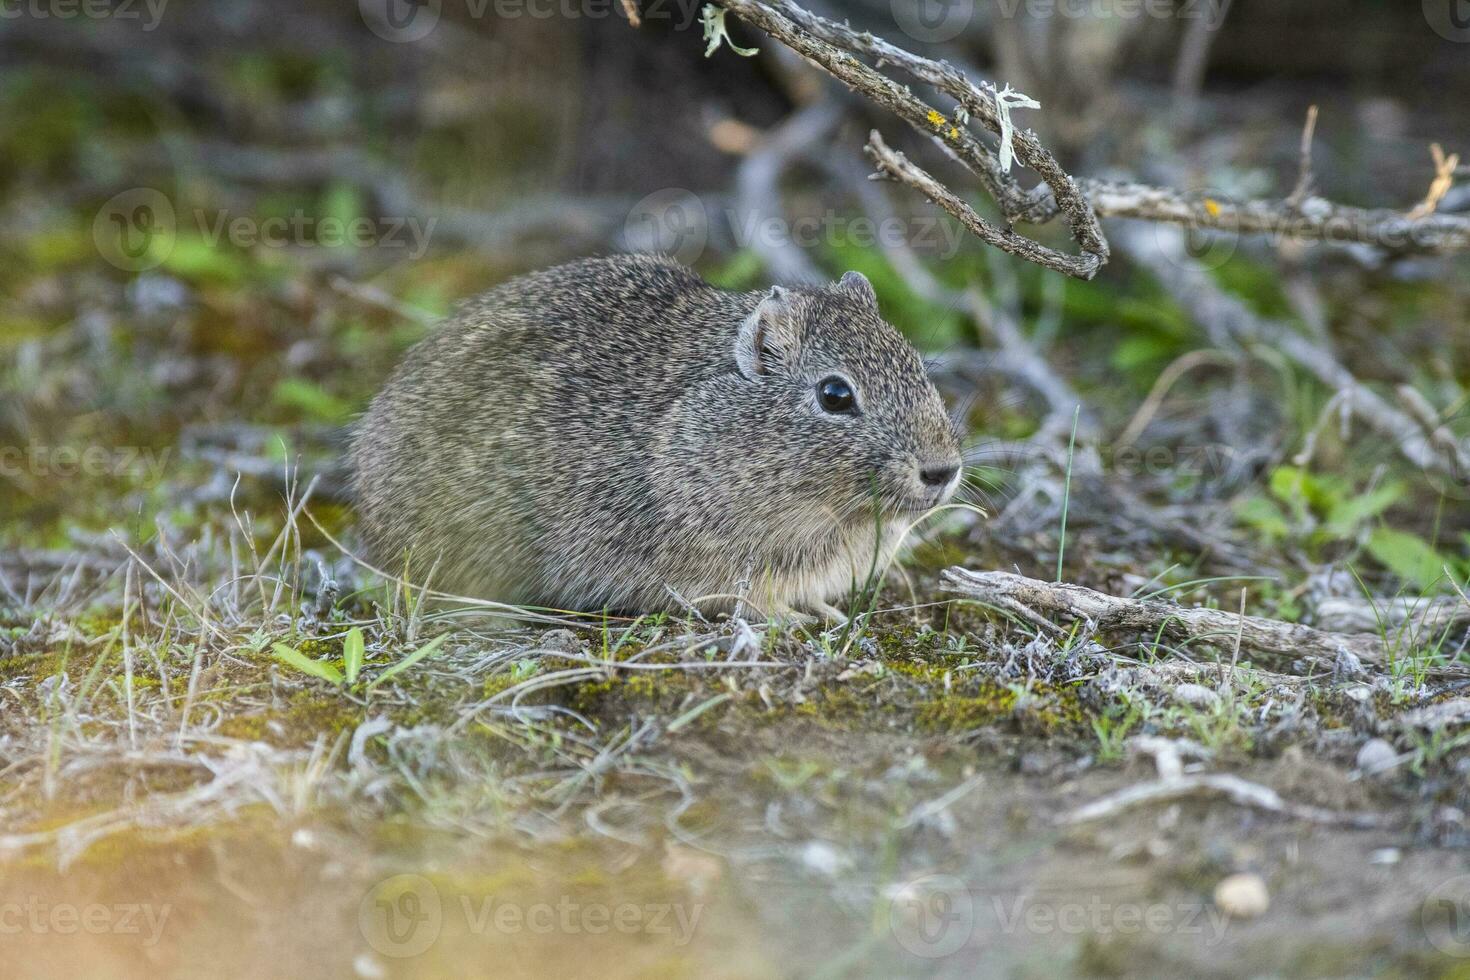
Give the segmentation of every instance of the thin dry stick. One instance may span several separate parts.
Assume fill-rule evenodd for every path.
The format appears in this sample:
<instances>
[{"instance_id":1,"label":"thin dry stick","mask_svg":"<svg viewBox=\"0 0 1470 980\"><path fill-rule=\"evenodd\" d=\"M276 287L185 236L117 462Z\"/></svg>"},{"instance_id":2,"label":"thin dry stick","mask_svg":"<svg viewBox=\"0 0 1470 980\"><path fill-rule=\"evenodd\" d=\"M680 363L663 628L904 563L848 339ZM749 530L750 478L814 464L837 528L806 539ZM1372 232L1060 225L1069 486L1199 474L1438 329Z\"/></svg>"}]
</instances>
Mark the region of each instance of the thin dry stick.
<instances>
[{"instance_id":1,"label":"thin dry stick","mask_svg":"<svg viewBox=\"0 0 1470 980\"><path fill-rule=\"evenodd\" d=\"M1141 405L1118 438L1116 443L1121 446L1132 446L1153 418L1167 393L1182 376L1196 367L1208 364L1230 366L1236 364L1236 359L1221 351L1207 348L1186 353L1167 366L1157 379Z\"/></svg>"},{"instance_id":2,"label":"thin dry stick","mask_svg":"<svg viewBox=\"0 0 1470 980\"><path fill-rule=\"evenodd\" d=\"M865 151L877 166L879 175L909 186L958 219L973 235L990 245L1038 264L1082 278L1091 278L1101 263L1097 258L1090 262L1066 256L1008 229L1000 229L988 223L957 195L926 172L909 161L904 154L888 147L877 130L872 130Z\"/></svg>"},{"instance_id":3,"label":"thin dry stick","mask_svg":"<svg viewBox=\"0 0 1470 980\"><path fill-rule=\"evenodd\" d=\"M1446 156L1438 142L1430 145L1435 167L1435 175L1424 200L1408 213L1408 217L1412 220L1423 218L1435 213L1439 203L1451 188L1460 158L1458 153Z\"/></svg>"},{"instance_id":4,"label":"thin dry stick","mask_svg":"<svg viewBox=\"0 0 1470 980\"><path fill-rule=\"evenodd\" d=\"M1298 180L1287 200L1292 207L1300 209L1302 203L1311 192L1313 184L1312 155L1312 146L1318 114L1318 105L1312 104L1308 110L1300 142Z\"/></svg>"},{"instance_id":5,"label":"thin dry stick","mask_svg":"<svg viewBox=\"0 0 1470 980\"><path fill-rule=\"evenodd\" d=\"M1383 640L1375 634L1330 634L1302 625L1200 607L1185 607L1166 602L1117 597L1068 583L1049 583L1006 572L978 572L952 566L941 575L948 590L1024 616L1032 622L1047 623L1044 614L1093 623L1098 629L1143 632L1162 631L1174 641L1208 641L1222 646L1233 640L1239 648L1284 657L1308 657L1333 662L1344 650L1366 663L1382 663L1386 659Z\"/></svg>"},{"instance_id":6,"label":"thin dry stick","mask_svg":"<svg viewBox=\"0 0 1470 980\"><path fill-rule=\"evenodd\" d=\"M1084 180L1079 182L1098 215L1141 219L1244 234L1264 234L1283 239L1369 244L1389 253L1446 253L1470 249L1470 216L1435 214L1416 218L1391 209L1366 209L1340 205L1312 195L1296 206L1290 199L1235 201L1219 197L1184 194L1175 190L1136 183Z\"/></svg>"}]
</instances>

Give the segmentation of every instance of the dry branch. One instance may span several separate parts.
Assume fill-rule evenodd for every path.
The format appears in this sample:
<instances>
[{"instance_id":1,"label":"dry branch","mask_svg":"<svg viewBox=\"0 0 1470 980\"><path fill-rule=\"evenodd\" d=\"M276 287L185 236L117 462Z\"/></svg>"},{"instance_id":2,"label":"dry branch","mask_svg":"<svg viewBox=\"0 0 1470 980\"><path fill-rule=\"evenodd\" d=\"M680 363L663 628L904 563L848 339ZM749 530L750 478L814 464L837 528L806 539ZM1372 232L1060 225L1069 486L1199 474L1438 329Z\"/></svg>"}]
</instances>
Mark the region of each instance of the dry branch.
<instances>
[{"instance_id":1,"label":"dry branch","mask_svg":"<svg viewBox=\"0 0 1470 980\"><path fill-rule=\"evenodd\" d=\"M1011 220L1026 216L1035 200L1019 190L994 153L970 132L965 122L975 118L997 135L1003 133L1002 112L994 95L985 92L948 64L917 57L886 42L819 17L785 0L712 0L762 30L844 84L908 122L917 132L937 139L982 182ZM1017 236L987 239L988 243L1068 275L1090 279L1107 259L1107 245L1094 213L1069 176L1031 134L1017 129L1011 139L1016 158L1049 180L1050 217L1065 212L1083 254L1073 256ZM964 116L952 120L899 84L858 59L860 54L893 64L957 99Z\"/></svg>"},{"instance_id":2,"label":"dry branch","mask_svg":"<svg viewBox=\"0 0 1470 980\"><path fill-rule=\"evenodd\" d=\"M1270 788L1230 774L1214 773L1163 778L1130 786L1072 811L1059 819L1064 823L1077 823L1116 817L1135 807L1152 803L1165 803L1188 799L1223 798L1239 806L1259 809L1310 822L1366 828L1380 826L1384 820L1375 814L1352 814L1287 801Z\"/></svg>"},{"instance_id":3,"label":"dry branch","mask_svg":"<svg viewBox=\"0 0 1470 980\"><path fill-rule=\"evenodd\" d=\"M1282 239L1368 244L1392 253L1426 253L1470 250L1470 216L1431 214L1418 217L1387 209L1365 209L1337 204L1316 196L1308 196L1298 204L1291 199L1234 201L1225 198L1185 194L1171 189L1126 182L1083 180L1081 185L1099 216L1143 219L1238 234L1266 234Z\"/></svg>"},{"instance_id":4,"label":"dry branch","mask_svg":"<svg viewBox=\"0 0 1470 980\"><path fill-rule=\"evenodd\" d=\"M1085 257L1067 256L1007 229L998 228L988 223L957 195L926 172L909 161L904 154L889 148L875 129L865 149L878 168L878 174L909 186L955 217L975 236L990 245L1046 267L1085 279L1092 276L1102 261L1095 256Z\"/></svg>"},{"instance_id":5,"label":"dry branch","mask_svg":"<svg viewBox=\"0 0 1470 980\"><path fill-rule=\"evenodd\" d=\"M1376 633L1386 629L1394 632L1407 631L1411 635L1433 640L1448 630L1470 626L1470 605L1457 598L1413 598L1400 596L1371 602L1365 599L1327 598L1318 602L1315 611L1315 620L1321 628L1346 633Z\"/></svg>"},{"instance_id":6,"label":"dry branch","mask_svg":"<svg viewBox=\"0 0 1470 980\"><path fill-rule=\"evenodd\" d=\"M1390 253L1446 252L1470 250L1470 217L1434 212L1457 172L1449 157L1437 158L1433 183L1424 203L1410 212L1349 207L1309 194L1306 179L1286 199L1234 201L1137 183L1072 178L1029 130L1007 126L1007 109L993 87L976 81L952 64L918 56L882 39L819 16L787 0L710 0L764 32L861 95L905 120L978 178L1009 225L1018 222L1045 223L1063 215L1082 254L1070 255L984 221L955 193L874 136L866 149L883 175L909 185L955 217L987 244L1071 276L1090 279L1109 257L1109 245L1100 227L1099 216L1127 217L1241 234L1268 234L1304 240L1370 244ZM1016 159L1040 176L1042 182L1026 191L993 151L968 130L973 120L998 137L1008 136ZM957 106L951 118L878 70L890 65L952 100ZM1302 142L1309 147L1313 127L1309 125Z\"/></svg>"},{"instance_id":7,"label":"dry branch","mask_svg":"<svg viewBox=\"0 0 1470 980\"><path fill-rule=\"evenodd\" d=\"M1006 572L976 572L952 566L942 574L947 589L1037 622L1045 622L1044 614L1092 623L1097 629L1164 634L1173 641L1203 641L1229 646L1238 640L1241 650L1292 658L1313 657L1332 664L1344 651L1365 663L1382 663L1385 659L1384 643L1377 635L1325 633L1307 626L1201 607L1185 607L1166 602L1117 597L1072 584L1045 582Z\"/></svg>"},{"instance_id":8,"label":"dry branch","mask_svg":"<svg viewBox=\"0 0 1470 980\"><path fill-rule=\"evenodd\" d=\"M1396 408L1350 373L1329 350L1285 324L1261 317L1236 298L1224 292L1207 269L1187 253L1181 241L1173 241L1159 229L1151 233L1135 228L1119 236L1120 247L1135 261L1152 272L1163 288L1206 332L1215 346L1241 348L1258 346L1279 352L1340 395L1347 407L1373 429L1392 440L1397 451L1412 464L1457 483L1470 475L1470 447L1456 438L1412 388L1407 412Z\"/></svg>"}]
</instances>

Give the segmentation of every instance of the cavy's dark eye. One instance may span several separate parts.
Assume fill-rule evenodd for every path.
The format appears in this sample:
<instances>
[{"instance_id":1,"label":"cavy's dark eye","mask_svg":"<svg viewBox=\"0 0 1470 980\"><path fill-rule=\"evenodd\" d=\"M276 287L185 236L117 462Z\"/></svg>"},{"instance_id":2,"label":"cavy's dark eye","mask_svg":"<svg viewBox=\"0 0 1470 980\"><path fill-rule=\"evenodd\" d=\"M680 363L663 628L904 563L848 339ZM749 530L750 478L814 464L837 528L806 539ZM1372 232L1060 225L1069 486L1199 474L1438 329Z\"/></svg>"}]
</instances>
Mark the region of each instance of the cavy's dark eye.
<instances>
[{"instance_id":1,"label":"cavy's dark eye","mask_svg":"<svg viewBox=\"0 0 1470 980\"><path fill-rule=\"evenodd\" d=\"M840 377L833 376L820 381L817 390L819 404L827 413L852 413L855 409L855 396L849 383Z\"/></svg>"}]
</instances>

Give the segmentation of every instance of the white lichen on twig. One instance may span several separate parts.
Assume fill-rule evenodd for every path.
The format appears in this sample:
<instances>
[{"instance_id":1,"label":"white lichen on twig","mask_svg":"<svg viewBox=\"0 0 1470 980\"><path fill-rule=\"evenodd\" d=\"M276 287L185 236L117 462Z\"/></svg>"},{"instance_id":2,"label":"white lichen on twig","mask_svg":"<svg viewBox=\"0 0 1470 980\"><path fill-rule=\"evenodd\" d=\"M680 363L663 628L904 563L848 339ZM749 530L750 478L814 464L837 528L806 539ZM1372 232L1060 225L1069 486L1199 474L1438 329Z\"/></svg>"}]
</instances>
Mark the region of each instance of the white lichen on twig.
<instances>
[{"instance_id":1,"label":"white lichen on twig","mask_svg":"<svg viewBox=\"0 0 1470 980\"><path fill-rule=\"evenodd\" d=\"M1039 102L1015 90L1008 83L998 91L991 85L987 86L994 95L1000 125L999 144L999 162L1002 172L1009 173L1014 157L1012 142L1014 135L1014 125L1011 115L1011 110L1017 108L1040 108Z\"/></svg>"},{"instance_id":2,"label":"white lichen on twig","mask_svg":"<svg viewBox=\"0 0 1470 980\"><path fill-rule=\"evenodd\" d=\"M703 31L703 38L706 43L704 54L706 58L711 57L723 42L736 54L745 57L750 57L758 54L759 48L743 48L734 43L728 32L725 9L706 4L701 11L701 23Z\"/></svg>"}]
</instances>

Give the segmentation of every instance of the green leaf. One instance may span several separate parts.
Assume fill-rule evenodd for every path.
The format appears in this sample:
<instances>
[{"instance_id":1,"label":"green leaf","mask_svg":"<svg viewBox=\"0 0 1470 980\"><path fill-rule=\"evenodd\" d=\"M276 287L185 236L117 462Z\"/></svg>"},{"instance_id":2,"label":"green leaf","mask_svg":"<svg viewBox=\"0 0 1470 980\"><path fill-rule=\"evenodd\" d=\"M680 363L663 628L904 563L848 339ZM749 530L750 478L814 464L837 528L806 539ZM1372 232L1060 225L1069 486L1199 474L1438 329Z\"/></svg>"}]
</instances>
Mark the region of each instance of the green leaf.
<instances>
[{"instance_id":1,"label":"green leaf","mask_svg":"<svg viewBox=\"0 0 1470 980\"><path fill-rule=\"evenodd\" d=\"M747 290L756 288L760 282L764 270L762 261L758 253L748 249L742 249L721 264L710 269L705 275L706 280L720 288L732 290Z\"/></svg>"},{"instance_id":2,"label":"green leaf","mask_svg":"<svg viewBox=\"0 0 1470 980\"><path fill-rule=\"evenodd\" d=\"M1160 362L1171 354L1177 345L1168 339L1155 336L1136 336L1124 339L1115 346L1110 357L1110 364L1119 371L1128 372Z\"/></svg>"},{"instance_id":3,"label":"green leaf","mask_svg":"<svg viewBox=\"0 0 1470 980\"><path fill-rule=\"evenodd\" d=\"M279 407L297 411L309 420L335 424L347 421L356 411L355 405L331 393L315 382L299 377L284 377L278 381L271 395L273 403Z\"/></svg>"},{"instance_id":4,"label":"green leaf","mask_svg":"<svg viewBox=\"0 0 1470 980\"><path fill-rule=\"evenodd\" d=\"M1305 499L1309 504L1318 491L1312 476L1300 468L1291 466L1279 466L1272 471L1268 483L1271 493L1279 500L1289 503Z\"/></svg>"},{"instance_id":5,"label":"green leaf","mask_svg":"<svg viewBox=\"0 0 1470 980\"><path fill-rule=\"evenodd\" d=\"M367 686L369 690L412 666L429 655L441 646L448 638L449 634L445 633L435 638L424 646L406 656L401 660L386 669L370 682Z\"/></svg>"},{"instance_id":6,"label":"green leaf","mask_svg":"<svg viewBox=\"0 0 1470 980\"><path fill-rule=\"evenodd\" d=\"M166 271L191 282L236 285L243 283L249 277L250 261L248 255L230 245L226 237L214 243L196 234L181 234L176 237L156 233L149 242L150 252L156 257L161 258L162 266Z\"/></svg>"},{"instance_id":7,"label":"green leaf","mask_svg":"<svg viewBox=\"0 0 1470 980\"><path fill-rule=\"evenodd\" d=\"M1238 518L1258 530L1269 540L1278 540L1286 537L1291 530L1286 518L1277 504L1265 497L1253 497L1242 501L1235 506L1235 512Z\"/></svg>"},{"instance_id":8,"label":"green leaf","mask_svg":"<svg viewBox=\"0 0 1470 980\"><path fill-rule=\"evenodd\" d=\"M346 683L353 686L356 682L364 659L365 644L362 630L357 627L353 627L349 631L344 641L344 666Z\"/></svg>"},{"instance_id":9,"label":"green leaf","mask_svg":"<svg viewBox=\"0 0 1470 980\"><path fill-rule=\"evenodd\" d=\"M1327 511L1328 531L1339 536L1349 536L1362 523L1381 514L1400 499L1405 491L1405 484L1395 481L1386 481L1371 493L1335 500Z\"/></svg>"},{"instance_id":10,"label":"green leaf","mask_svg":"<svg viewBox=\"0 0 1470 980\"><path fill-rule=\"evenodd\" d=\"M281 643L275 643L272 647L277 659L307 674L340 686L343 682L342 674L330 664L314 660L304 655L297 650Z\"/></svg>"},{"instance_id":11,"label":"green leaf","mask_svg":"<svg viewBox=\"0 0 1470 980\"><path fill-rule=\"evenodd\" d=\"M334 219L345 227L364 214L362 195L357 186L347 181L334 181L328 187L318 203L318 211L322 219Z\"/></svg>"},{"instance_id":12,"label":"green leaf","mask_svg":"<svg viewBox=\"0 0 1470 980\"><path fill-rule=\"evenodd\" d=\"M1417 535L1384 527L1380 527L1373 532L1367 544L1367 550L1373 557L1394 574L1421 589L1427 590L1442 578L1447 559Z\"/></svg>"}]
</instances>

